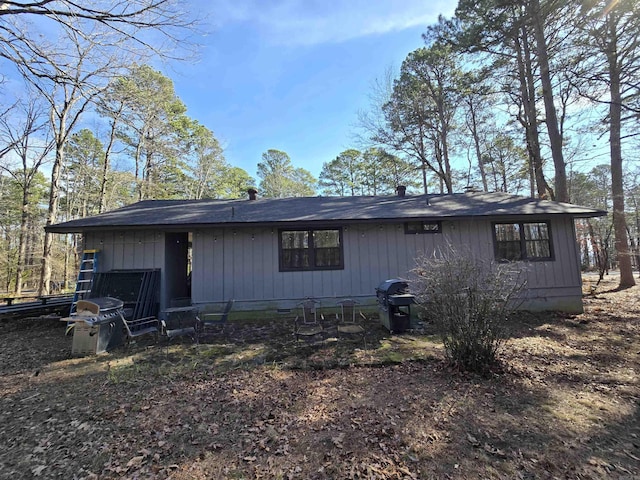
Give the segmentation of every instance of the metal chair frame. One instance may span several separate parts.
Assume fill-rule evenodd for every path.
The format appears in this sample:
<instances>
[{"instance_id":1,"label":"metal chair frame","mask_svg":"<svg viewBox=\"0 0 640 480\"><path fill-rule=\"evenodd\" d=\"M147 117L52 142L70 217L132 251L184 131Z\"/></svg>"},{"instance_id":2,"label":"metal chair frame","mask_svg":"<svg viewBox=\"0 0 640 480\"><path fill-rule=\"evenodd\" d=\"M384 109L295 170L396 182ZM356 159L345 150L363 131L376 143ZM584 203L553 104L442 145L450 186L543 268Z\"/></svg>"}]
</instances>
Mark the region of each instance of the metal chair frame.
<instances>
[{"instance_id":1,"label":"metal chair frame","mask_svg":"<svg viewBox=\"0 0 640 480\"><path fill-rule=\"evenodd\" d=\"M197 314L197 308L188 306L173 306L168 309L161 312L162 318L160 322L161 326L161 335L167 339L167 344L176 338L183 336L187 336L191 338L194 343L198 343L198 337L197 333L199 328L199 320Z\"/></svg>"},{"instance_id":2,"label":"metal chair frame","mask_svg":"<svg viewBox=\"0 0 640 480\"><path fill-rule=\"evenodd\" d=\"M228 319L229 314L236 300L232 299L227 302L224 310L221 312L211 312L201 313L199 316L199 334L200 336L204 335L206 330L210 328L219 328L221 334L223 331Z\"/></svg>"},{"instance_id":3,"label":"metal chair frame","mask_svg":"<svg viewBox=\"0 0 640 480\"><path fill-rule=\"evenodd\" d=\"M324 336L324 329L322 325L318 320L318 311L320 302L312 298L308 298L298 304L302 309L302 321L300 321L300 316L296 316L294 323L294 333L297 342L302 337L306 339L311 339L319 335Z\"/></svg>"},{"instance_id":4,"label":"metal chair frame","mask_svg":"<svg viewBox=\"0 0 640 480\"><path fill-rule=\"evenodd\" d=\"M361 324L356 321L356 313L358 302L352 299L345 299L337 302L340 307L340 316L338 320L337 331L339 337L342 335L358 335L362 336L363 343L366 350L366 329Z\"/></svg>"}]
</instances>

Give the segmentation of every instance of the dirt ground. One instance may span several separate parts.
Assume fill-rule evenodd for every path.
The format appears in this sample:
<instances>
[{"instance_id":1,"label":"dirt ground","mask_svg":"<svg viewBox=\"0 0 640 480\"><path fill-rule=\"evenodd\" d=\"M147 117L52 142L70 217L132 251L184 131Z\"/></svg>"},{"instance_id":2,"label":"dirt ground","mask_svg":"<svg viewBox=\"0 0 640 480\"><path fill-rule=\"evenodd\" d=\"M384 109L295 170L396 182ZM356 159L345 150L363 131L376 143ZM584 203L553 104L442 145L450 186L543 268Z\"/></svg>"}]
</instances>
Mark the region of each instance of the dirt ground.
<instances>
[{"instance_id":1,"label":"dirt ground","mask_svg":"<svg viewBox=\"0 0 640 480\"><path fill-rule=\"evenodd\" d=\"M64 323L43 318L0 322L0 479L43 478L82 479L124 478L223 479L328 479L345 478L392 479L464 478L561 479L640 478L640 286L617 292L612 278L585 297L584 315L522 314L501 356L503 368L488 378L455 372L446 365L438 340L422 332L390 336L371 320L366 348L359 339L333 339L318 345L296 345L291 335L290 319L278 318L252 326L237 323L205 344L193 345L186 340L172 345L143 343L102 355L78 358L71 357L71 337L64 336Z\"/></svg>"}]
</instances>

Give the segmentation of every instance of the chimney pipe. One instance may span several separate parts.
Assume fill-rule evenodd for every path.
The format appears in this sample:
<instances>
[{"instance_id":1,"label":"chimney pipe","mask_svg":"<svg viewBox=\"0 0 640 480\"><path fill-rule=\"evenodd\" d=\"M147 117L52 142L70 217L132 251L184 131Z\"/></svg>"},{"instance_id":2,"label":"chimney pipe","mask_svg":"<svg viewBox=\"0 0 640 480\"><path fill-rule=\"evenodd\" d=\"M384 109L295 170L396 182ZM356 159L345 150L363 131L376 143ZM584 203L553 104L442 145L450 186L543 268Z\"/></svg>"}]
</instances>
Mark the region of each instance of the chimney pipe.
<instances>
[{"instance_id":1,"label":"chimney pipe","mask_svg":"<svg viewBox=\"0 0 640 480\"><path fill-rule=\"evenodd\" d=\"M396 189L398 197L405 197L406 191L406 186L400 185L396 187Z\"/></svg>"},{"instance_id":2,"label":"chimney pipe","mask_svg":"<svg viewBox=\"0 0 640 480\"><path fill-rule=\"evenodd\" d=\"M251 188L246 192L248 192L249 198L250 201L256 200L258 191L252 188Z\"/></svg>"}]
</instances>

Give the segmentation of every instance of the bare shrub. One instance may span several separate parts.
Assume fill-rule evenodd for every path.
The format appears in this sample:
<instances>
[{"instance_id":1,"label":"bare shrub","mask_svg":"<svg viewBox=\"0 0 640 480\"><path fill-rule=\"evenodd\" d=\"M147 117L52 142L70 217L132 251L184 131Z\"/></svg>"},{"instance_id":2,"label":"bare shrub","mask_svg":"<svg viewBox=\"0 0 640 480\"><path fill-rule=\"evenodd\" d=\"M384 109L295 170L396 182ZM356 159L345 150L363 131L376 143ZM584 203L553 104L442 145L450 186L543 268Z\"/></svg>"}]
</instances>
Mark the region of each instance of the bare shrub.
<instances>
[{"instance_id":1,"label":"bare shrub","mask_svg":"<svg viewBox=\"0 0 640 480\"><path fill-rule=\"evenodd\" d=\"M499 263L479 258L468 252L458 252L451 247L439 255L430 258L422 257L416 260L417 265L412 271L412 277L409 282L411 291L416 297L417 302L422 305L429 320L433 321L442 337L446 354L450 362L461 369L484 373L496 364L498 351L506 339L508 318L520 304L519 297L525 286L522 276L522 269L513 263Z\"/></svg>"}]
</instances>

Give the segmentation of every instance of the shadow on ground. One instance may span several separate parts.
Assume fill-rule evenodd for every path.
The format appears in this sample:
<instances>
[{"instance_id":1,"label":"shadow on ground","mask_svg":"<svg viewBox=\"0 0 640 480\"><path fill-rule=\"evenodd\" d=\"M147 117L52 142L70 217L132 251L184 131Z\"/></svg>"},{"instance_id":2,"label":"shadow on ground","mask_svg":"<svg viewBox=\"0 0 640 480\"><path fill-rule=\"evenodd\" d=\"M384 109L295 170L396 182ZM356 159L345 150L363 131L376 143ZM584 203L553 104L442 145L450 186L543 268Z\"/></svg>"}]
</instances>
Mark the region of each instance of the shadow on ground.
<instances>
[{"instance_id":1,"label":"shadow on ground","mask_svg":"<svg viewBox=\"0 0 640 480\"><path fill-rule=\"evenodd\" d=\"M417 332L391 336L372 318L365 342L328 335L321 343L296 342L288 319L235 323L203 343L194 344L185 338L170 344L147 341L100 356L71 358L71 337L64 337L64 324L39 320L3 323L0 381L0 478L320 478L633 478L640 475L639 367L640 333L638 290L604 293L587 301L585 314L577 316L547 315L523 316L503 352L504 371L485 377L456 372L446 365L437 338Z\"/></svg>"}]
</instances>

